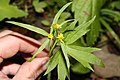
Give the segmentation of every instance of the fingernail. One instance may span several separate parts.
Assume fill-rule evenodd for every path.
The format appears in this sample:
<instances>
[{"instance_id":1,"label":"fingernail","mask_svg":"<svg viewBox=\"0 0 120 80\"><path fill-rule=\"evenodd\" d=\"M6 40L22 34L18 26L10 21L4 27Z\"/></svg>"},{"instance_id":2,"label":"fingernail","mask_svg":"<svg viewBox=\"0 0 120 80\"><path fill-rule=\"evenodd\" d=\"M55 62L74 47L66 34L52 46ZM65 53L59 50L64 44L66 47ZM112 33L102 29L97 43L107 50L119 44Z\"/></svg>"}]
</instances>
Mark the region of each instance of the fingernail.
<instances>
[{"instance_id":1,"label":"fingernail","mask_svg":"<svg viewBox=\"0 0 120 80\"><path fill-rule=\"evenodd\" d=\"M42 69L42 70L46 70L47 68L47 66L43 66Z\"/></svg>"},{"instance_id":2,"label":"fingernail","mask_svg":"<svg viewBox=\"0 0 120 80\"><path fill-rule=\"evenodd\" d=\"M43 60L41 64L43 65L48 62L46 61L48 60L44 60L44 62Z\"/></svg>"},{"instance_id":3,"label":"fingernail","mask_svg":"<svg viewBox=\"0 0 120 80\"><path fill-rule=\"evenodd\" d=\"M43 66L40 70L37 71L37 75L39 75L47 69L47 66Z\"/></svg>"},{"instance_id":4,"label":"fingernail","mask_svg":"<svg viewBox=\"0 0 120 80\"><path fill-rule=\"evenodd\" d=\"M0 64L3 62L3 58L1 56L0 59Z\"/></svg>"}]
</instances>

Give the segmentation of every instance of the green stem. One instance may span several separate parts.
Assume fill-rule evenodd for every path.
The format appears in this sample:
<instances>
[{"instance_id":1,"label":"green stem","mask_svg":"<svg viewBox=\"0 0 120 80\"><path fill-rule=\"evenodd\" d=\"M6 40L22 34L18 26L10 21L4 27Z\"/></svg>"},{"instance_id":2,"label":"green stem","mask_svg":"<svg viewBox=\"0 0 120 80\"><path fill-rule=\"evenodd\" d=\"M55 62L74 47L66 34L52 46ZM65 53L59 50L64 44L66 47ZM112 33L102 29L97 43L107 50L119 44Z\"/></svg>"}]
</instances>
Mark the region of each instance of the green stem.
<instances>
[{"instance_id":1,"label":"green stem","mask_svg":"<svg viewBox=\"0 0 120 80\"><path fill-rule=\"evenodd\" d=\"M51 80L51 72L50 72L47 77L48 80Z\"/></svg>"},{"instance_id":2,"label":"green stem","mask_svg":"<svg viewBox=\"0 0 120 80\"><path fill-rule=\"evenodd\" d=\"M53 55L52 54L52 52L54 48L57 43L58 39L57 41L56 39L53 45L50 50L50 55L49 56Z\"/></svg>"},{"instance_id":3,"label":"green stem","mask_svg":"<svg viewBox=\"0 0 120 80\"><path fill-rule=\"evenodd\" d=\"M107 27L106 28L111 34L115 39L120 46L120 40L118 36L112 29L108 23L103 19L102 18L100 19L101 23L105 26L103 27Z\"/></svg>"},{"instance_id":4,"label":"green stem","mask_svg":"<svg viewBox=\"0 0 120 80\"><path fill-rule=\"evenodd\" d=\"M80 38L83 45L86 46L86 44L83 37Z\"/></svg>"}]
</instances>

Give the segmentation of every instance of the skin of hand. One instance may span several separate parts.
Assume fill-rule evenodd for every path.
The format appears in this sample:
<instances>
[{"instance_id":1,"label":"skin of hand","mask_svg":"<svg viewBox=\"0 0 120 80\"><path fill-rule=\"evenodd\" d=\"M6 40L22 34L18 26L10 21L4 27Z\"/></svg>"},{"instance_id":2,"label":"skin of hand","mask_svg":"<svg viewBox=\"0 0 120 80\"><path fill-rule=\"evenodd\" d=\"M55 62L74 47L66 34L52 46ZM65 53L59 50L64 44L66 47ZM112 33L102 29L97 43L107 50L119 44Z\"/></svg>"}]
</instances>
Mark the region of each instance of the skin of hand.
<instances>
[{"instance_id":1,"label":"skin of hand","mask_svg":"<svg viewBox=\"0 0 120 80\"><path fill-rule=\"evenodd\" d=\"M48 57L48 51L46 50L44 50L39 54L37 56L32 62L27 62L26 60L23 64L19 64L8 62L6 62L3 60L11 57L17 54L18 51L22 52L22 56L27 60L31 58L28 56L26 57L25 55L32 55L36 52L40 45L41 44L37 41L31 38L27 37L15 32L8 30L6 30L0 33L0 80L35 80L40 74L46 70L46 66L45 65L47 62L49 58ZM7 74L8 75L14 75L14 77L12 79L8 78Z\"/></svg>"}]
</instances>

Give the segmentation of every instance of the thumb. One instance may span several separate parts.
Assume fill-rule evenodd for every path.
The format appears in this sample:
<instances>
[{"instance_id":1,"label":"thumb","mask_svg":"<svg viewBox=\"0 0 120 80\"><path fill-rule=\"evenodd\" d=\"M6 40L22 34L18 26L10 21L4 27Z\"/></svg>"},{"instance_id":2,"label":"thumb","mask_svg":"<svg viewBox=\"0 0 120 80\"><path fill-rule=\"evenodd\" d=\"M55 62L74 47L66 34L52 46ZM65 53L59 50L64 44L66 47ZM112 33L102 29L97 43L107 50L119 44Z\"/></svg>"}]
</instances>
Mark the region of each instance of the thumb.
<instances>
[{"instance_id":1,"label":"thumb","mask_svg":"<svg viewBox=\"0 0 120 80\"><path fill-rule=\"evenodd\" d=\"M0 80L11 80L6 76L8 75L6 75L0 71Z\"/></svg>"},{"instance_id":2,"label":"thumb","mask_svg":"<svg viewBox=\"0 0 120 80\"><path fill-rule=\"evenodd\" d=\"M45 63L47 63L48 59L48 57L43 57L45 58L36 58L31 62L27 62L23 63L17 73L12 80L35 80L42 72L46 70Z\"/></svg>"}]
</instances>

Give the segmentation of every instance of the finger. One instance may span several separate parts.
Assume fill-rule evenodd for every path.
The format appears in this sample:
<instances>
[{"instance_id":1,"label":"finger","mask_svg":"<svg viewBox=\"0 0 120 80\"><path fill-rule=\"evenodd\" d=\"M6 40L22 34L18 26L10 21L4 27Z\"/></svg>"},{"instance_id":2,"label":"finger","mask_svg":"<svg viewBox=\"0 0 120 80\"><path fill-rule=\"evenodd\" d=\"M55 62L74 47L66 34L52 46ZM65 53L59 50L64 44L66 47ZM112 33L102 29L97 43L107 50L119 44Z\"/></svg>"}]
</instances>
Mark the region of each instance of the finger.
<instances>
[{"instance_id":1,"label":"finger","mask_svg":"<svg viewBox=\"0 0 120 80\"><path fill-rule=\"evenodd\" d=\"M20 34L16 32L14 32L10 30L5 30L1 32L0 33L0 37L3 37L7 35L14 35L22 38L29 41L34 43L35 44L39 45L41 44L37 41L31 38Z\"/></svg>"},{"instance_id":2,"label":"finger","mask_svg":"<svg viewBox=\"0 0 120 80\"><path fill-rule=\"evenodd\" d=\"M0 66L2 72L6 75L15 75L19 69L20 67L20 65L18 64L7 62L6 62L1 65L3 66Z\"/></svg>"},{"instance_id":3,"label":"finger","mask_svg":"<svg viewBox=\"0 0 120 80\"><path fill-rule=\"evenodd\" d=\"M0 63L2 63L3 59L4 58L0 57Z\"/></svg>"},{"instance_id":4,"label":"finger","mask_svg":"<svg viewBox=\"0 0 120 80\"><path fill-rule=\"evenodd\" d=\"M10 80L5 74L0 71L0 80Z\"/></svg>"},{"instance_id":5,"label":"finger","mask_svg":"<svg viewBox=\"0 0 120 80\"><path fill-rule=\"evenodd\" d=\"M43 73L47 68L47 66L45 65L41 67L37 72L38 75Z\"/></svg>"},{"instance_id":6,"label":"finger","mask_svg":"<svg viewBox=\"0 0 120 80\"><path fill-rule=\"evenodd\" d=\"M42 66L46 64L45 63L48 61L48 57L43 57L45 58L36 58L31 62L25 62L20 68L18 72L13 79L14 80L19 80L17 79L22 80L34 80L42 73L45 68L43 70ZM41 71L39 70L42 69Z\"/></svg>"},{"instance_id":7,"label":"finger","mask_svg":"<svg viewBox=\"0 0 120 80\"><path fill-rule=\"evenodd\" d=\"M20 34L15 32L11 32L13 33L9 33L12 35L23 39L34 44L38 45L38 47L42 44L38 41L34 39ZM48 49L44 49L44 51L48 52Z\"/></svg>"},{"instance_id":8,"label":"finger","mask_svg":"<svg viewBox=\"0 0 120 80\"><path fill-rule=\"evenodd\" d=\"M3 37L9 34L13 33L14 32L9 30L5 30L1 32L0 33L0 37Z\"/></svg>"},{"instance_id":9,"label":"finger","mask_svg":"<svg viewBox=\"0 0 120 80\"><path fill-rule=\"evenodd\" d=\"M36 51L30 54L32 54L32 55L28 54L19 54L26 60L32 59L31 58L33 54L34 55L36 52ZM48 53L47 53L43 51L41 53L36 56L36 58L40 58L48 56Z\"/></svg>"},{"instance_id":10,"label":"finger","mask_svg":"<svg viewBox=\"0 0 120 80\"><path fill-rule=\"evenodd\" d=\"M14 33L13 31L14 36L12 35L5 36L1 38L0 39L0 43L1 41L0 46L0 56L3 58L8 58L13 56L14 55L19 51L26 53L29 53L34 54L37 50L40 45L40 43L30 38L24 37L24 36L19 34L18 36L18 33ZM40 56L48 55L47 52L43 51L45 52L42 52L42 53L38 55L38 56L42 57Z\"/></svg>"}]
</instances>

